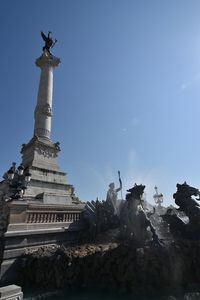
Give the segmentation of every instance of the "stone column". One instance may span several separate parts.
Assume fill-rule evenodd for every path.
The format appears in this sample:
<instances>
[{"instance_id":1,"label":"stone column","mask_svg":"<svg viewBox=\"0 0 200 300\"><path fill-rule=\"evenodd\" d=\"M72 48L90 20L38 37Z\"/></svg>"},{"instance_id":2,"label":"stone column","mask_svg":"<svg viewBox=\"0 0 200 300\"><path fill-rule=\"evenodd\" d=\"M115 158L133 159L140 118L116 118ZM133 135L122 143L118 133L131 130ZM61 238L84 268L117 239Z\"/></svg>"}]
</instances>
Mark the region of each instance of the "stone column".
<instances>
[{"instance_id":1,"label":"stone column","mask_svg":"<svg viewBox=\"0 0 200 300\"><path fill-rule=\"evenodd\" d=\"M34 136L40 137L45 139L50 140L51 136L51 130L52 108L53 85L53 72L54 68L58 66L60 62L60 59L54 56L46 51L44 51L43 55L36 60L36 65L41 68L41 73L38 94L37 103L34 114L35 121L34 130Z\"/></svg>"},{"instance_id":2,"label":"stone column","mask_svg":"<svg viewBox=\"0 0 200 300\"><path fill-rule=\"evenodd\" d=\"M57 160L58 154L60 150L59 142L55 143L51 140L52 103L53 93L53 74L54 68L58 66L60 62L60 59L54 56L46 50L44 50L42 56L36 60L36 66L40 67L41 71L38 93L37 102L34 115L35 119L34 130L34 135L28 143L22 145L21 153L22 155L22 163L27 170L32 174L31 181L29 184L24 196L29 199L33 199L44 204L60 204L64 205L71 204L74 198L73 192L73 186L67 183L67 178L66 173L61 172Z\"/></svg>"}]
</instances>

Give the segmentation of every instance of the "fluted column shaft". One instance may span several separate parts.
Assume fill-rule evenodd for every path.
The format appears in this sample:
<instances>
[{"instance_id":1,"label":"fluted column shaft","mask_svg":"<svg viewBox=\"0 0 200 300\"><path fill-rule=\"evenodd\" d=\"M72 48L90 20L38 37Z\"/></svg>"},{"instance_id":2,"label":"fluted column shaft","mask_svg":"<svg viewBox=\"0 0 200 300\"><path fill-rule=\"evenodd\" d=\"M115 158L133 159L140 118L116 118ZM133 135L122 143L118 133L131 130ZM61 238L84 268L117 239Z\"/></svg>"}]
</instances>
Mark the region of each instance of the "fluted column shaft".
<instances>
[{"instance_id":1,"label":"fluted column shaft","mask_svg":"<svg viewBox=\"0 0 200 300\"><path fill-rule=\"evenodd\" d=\"M50 140L51 136L51 132L52 110L53 88L53 72L54 68L58 66L60 62L59 58L53 56L46 52L44 52L42 56L36 60L36 65L41 68L41 72L38 93L37 100L37 104L35 110L34 116L35 120L34 131L34 135Z\"/></svg>"}]
</instances>

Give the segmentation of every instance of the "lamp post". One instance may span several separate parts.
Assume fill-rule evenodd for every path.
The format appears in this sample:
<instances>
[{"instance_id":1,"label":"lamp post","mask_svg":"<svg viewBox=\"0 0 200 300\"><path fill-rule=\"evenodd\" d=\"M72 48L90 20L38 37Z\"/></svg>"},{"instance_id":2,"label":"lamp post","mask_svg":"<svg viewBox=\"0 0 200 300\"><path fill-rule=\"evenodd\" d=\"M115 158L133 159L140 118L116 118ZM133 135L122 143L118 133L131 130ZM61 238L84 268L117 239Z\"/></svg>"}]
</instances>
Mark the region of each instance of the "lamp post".
<instances>
[{"instance_id":1,"label":"lamp post","mask_svg":"<svg viewBox=\"0 0 200 300\"><path fill-rule=\"evenodd\" d=\"M24 169L24 167L21 163L16 169L16 163L12 163L12 165L10 169L5 173L3 177L8 184L9 186L9 190L7 194L7 195L10 201L11 200L23 198L24 195L28 185L31 179L31 174L28 169Z\"/></svg>"}]
</instances>

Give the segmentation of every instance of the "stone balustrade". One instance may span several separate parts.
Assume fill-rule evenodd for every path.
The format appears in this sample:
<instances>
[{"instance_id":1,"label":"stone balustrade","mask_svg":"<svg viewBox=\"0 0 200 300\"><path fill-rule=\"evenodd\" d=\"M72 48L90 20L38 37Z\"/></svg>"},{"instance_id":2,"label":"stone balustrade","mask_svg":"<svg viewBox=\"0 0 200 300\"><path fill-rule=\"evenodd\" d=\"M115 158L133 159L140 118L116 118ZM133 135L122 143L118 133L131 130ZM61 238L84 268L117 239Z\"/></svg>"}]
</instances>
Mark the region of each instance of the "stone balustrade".
<instances>
[{"instance_id":1,"label":"stone balustrade","mask_svg":"<svg viewBox=\"0 0 200 300\"><path fill-rule=\"evenodd\" d=\"M50 212L46 211L27 211L26 214L26 223L49 223L66 222L70 223L77 222L80 220L81 211L54 211Z\"/></svg>"}]
</instances>

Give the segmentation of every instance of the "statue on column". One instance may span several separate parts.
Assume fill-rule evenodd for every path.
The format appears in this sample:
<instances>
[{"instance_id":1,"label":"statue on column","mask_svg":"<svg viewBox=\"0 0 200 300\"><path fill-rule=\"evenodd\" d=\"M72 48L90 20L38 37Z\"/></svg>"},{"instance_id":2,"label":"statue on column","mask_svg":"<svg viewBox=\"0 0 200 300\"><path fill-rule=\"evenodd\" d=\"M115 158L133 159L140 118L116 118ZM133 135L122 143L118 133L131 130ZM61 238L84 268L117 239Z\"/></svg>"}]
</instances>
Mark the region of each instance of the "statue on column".
<instances>
[{"instance_id":1,"label":"statue on column","mask_svg":"<svg viewBox=\"0 0 200 300\"><path fill-rule=\"evenodd\" d=\"M118 171L119 180L120 186L119 188L115 189L115 184L113 182L109 184L109 188L107 192L107 194L106 201L112 205L114 214L117 215L118 213L118 202L117 204L118 193L121 189L122 191L122 182L120 176L120 171Z\"/></svg>"},{"instance_id":2,"label":"statue on column","mask_svg":"<svg viewBox=\"0 0 200 300\"><path fill-rule=\"evenodd\" d=\"M50 54L51 54L50 49L53 48L57 41L55 38L54 42L51 36L51 32L49 30L48 35L47 37L41 30L41 35L45 43L45 47L44 45L43 50L44 52L45 50Z\"/></svg>"}]
</instances>

